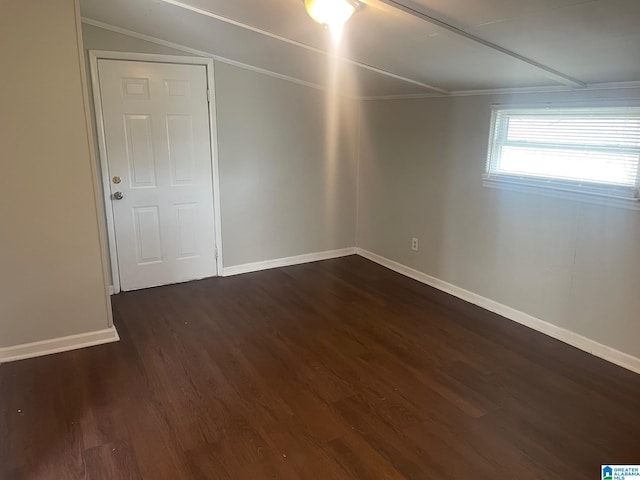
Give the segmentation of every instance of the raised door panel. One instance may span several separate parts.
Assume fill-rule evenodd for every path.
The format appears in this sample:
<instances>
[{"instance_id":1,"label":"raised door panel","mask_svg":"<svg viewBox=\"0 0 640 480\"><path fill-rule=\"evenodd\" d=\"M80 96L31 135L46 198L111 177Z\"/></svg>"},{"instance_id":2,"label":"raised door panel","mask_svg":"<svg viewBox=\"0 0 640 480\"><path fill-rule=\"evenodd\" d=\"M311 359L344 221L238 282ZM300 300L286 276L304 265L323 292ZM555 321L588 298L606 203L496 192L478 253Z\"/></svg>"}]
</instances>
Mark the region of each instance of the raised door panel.
<instances>
[{"instance_id":1,"label":"raised door panel","mask_svg":"<svg viewBox=\"0 0 640 480\"><path fill-rule=\"evenodd\" d=\"M106 60L100 60L98 64L110 179L119 175L123 183L110 185L113 191L123 192L123 200L112 200L120 284L124 291L216 275L214 216L206 68L202 66Z\"/></svg>"}]
</instances>

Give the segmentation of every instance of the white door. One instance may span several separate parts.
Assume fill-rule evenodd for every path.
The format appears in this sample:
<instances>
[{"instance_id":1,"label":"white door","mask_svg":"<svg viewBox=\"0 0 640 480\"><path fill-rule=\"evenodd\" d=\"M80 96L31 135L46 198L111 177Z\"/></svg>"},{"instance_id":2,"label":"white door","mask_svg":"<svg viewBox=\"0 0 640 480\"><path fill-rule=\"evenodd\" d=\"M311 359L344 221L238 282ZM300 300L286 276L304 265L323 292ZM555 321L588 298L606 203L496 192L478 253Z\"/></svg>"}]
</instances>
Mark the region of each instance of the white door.
<instances>
[{"instance_id":1,"label":"white door","mask_svg":"<svg viewBox=\"0 0 640 480\"><path fill-rule=\"evenodd\" d=\"M205 66L100 59L98 63L100 92L116 242L117 256L121 290L131 290L197 279L216 275L216 257L207 75Z\"/></svg>"}]
</instances>

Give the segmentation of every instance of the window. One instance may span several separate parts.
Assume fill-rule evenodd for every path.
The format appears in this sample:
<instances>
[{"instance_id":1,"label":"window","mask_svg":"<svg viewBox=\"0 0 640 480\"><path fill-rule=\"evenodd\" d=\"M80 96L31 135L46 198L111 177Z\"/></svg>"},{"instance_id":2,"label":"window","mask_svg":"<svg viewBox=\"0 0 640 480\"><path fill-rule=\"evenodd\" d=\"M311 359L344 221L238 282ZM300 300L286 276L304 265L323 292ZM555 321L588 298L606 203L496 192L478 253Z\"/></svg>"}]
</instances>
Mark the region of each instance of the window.
<instances>
[{"instance_id":1,"label":"window","mask_svg":"<svg viewBox=\"0 0 640 480\"><path fill-rule=\"evenodd\" d=\"M596 108L528 108L494 109L486 173L484 178L490 183L502 182L531 187L539 187L581 193L638 200L638 179L640 156L640 107L600 107Z\"/></svg>"}]
</instances>

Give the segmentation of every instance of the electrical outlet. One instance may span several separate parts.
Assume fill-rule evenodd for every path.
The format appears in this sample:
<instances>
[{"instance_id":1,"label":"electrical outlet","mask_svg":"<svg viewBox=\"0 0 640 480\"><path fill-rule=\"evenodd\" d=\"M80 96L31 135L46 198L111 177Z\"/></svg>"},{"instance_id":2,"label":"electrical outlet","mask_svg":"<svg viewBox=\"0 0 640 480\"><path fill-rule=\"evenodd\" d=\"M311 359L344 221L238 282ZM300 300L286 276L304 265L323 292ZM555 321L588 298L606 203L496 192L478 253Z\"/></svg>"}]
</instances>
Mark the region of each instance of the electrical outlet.
<instances>
[{"instance_id":1,"label":"electrical outlet","mask_svg":"<svg viewBox=\"0 0 640 480\"><path fill-rule=\"evenodd\" d=\"M414 238L416 237L412 238L411 247L413 251L418 251L418 238Z\"/></svg>"}]
</instances>

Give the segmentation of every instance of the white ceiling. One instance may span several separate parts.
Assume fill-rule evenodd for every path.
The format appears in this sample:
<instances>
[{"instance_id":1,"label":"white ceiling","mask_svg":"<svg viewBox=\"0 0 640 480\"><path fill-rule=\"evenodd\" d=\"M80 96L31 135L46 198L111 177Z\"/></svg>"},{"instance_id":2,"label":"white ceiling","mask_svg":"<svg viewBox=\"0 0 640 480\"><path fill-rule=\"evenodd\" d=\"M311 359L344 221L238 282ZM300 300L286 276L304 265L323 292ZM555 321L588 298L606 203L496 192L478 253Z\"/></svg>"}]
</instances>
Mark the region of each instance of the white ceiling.
<instances>
[{"instance_id":1,"label":"white ceiling","mask_svg":"<svg viewBox=\"0 0 640 480\"><path fill-rule=\"evenodd\" d=\"M365 96L409 95L468 90L548 86L567 84L640 81L640 0L367 0L347 24L338 55L348 60L340 62L339 86L344 93ZM329 70L333 48L329 33L307 16L301 0L81 0L82 16L89 19L226 58L309 83L326 86L330 83Z\"/></svg>"}]
</instances>

